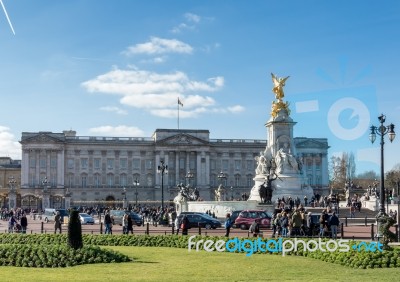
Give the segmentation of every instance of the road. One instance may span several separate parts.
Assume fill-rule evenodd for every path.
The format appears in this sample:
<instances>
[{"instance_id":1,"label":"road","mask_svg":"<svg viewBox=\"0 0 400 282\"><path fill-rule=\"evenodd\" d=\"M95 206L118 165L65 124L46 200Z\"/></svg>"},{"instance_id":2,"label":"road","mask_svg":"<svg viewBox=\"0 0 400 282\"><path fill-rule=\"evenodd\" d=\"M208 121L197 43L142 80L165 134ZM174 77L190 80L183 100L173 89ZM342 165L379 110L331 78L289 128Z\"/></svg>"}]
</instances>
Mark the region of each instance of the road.
<instances>
[{"instance_id":1,"label":"road","mask_svg":"<svg viewBox=\"0 0 400 282\"><path fill-rule=\"evenodd\" d=\"M347 227L343 227L344 238L349 239L353 238L367 240L371 238L371 225L366 226L362 225L350 225ZM172 234L172 227L164 226L155 226L145 223L145 226L134 226L134 234L146 234L148 228L149 235L168 235ZM54 223L45 223L38 219L34 220L28 217L28 228L27 233L31 234L36 233L54 233ZM189 235L195 235L201 233L202 235L217 236L224 236L226 231L222 228L208 230L203 228L199 230L198 228L193 228L189 230ZM82 234L100 234L100 232L104 232L104 227L97 219L95 224L91 225L82 225ZM246 230L242 230L235 228L231 229L230 237L248 237L252 235ZM8 229L8 222L1 220L0 223L0 233L6 233ZM122 234L122 226L114 225L113 228L113 234ZM272 229L263 229L263 237L271 238L272 233ZM67 225L62 225L62 232L67 233ZM376 226L374 226L374 233L376 233Z\"/></svg>"}]
</instances>

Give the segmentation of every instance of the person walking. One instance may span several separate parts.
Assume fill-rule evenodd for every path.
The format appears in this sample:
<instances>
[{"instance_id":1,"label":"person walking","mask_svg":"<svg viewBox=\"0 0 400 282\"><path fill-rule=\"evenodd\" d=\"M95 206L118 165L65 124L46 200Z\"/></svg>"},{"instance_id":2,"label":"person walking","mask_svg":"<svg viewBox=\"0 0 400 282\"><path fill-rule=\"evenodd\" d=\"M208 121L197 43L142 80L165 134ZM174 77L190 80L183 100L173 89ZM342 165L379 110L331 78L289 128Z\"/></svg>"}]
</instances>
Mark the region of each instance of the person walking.
<instances>
[{"instance_id":1,"label":"person walking","mask_svg":"<svg viewBox=\"0 0 400 282\"><path fill-rule=\"evenodd\" d=\"M22 233L25 234L27 229L28 223L27 218L25 213L23 213L20 220L21 230Z\"/></svg>"},{"instance_id":2,"label":"person walking","mask_svg":"<svg viewBox=\"0 0 400 282\"><path fill-rule=\"evenodd\" d=\"M330 226L331 231L332 239L337 239L337 233L339 222L339 218L337 217L335 212L334 211L328 221Z\"/></svg>"},{"instance_id":3,"label":"person walking","mask_svg":"<svg viewBox=\"0 0 400 282\"><path fill-rule=\"evenodd\" d=\"M55 227L54 234L58 233L57 232L58 229L60 234L62 233L61 216L59 211L57 211L57 212L54 219L55 223L54 224L54 229Z\"/></svg>"},{"instance_id":4,"label":"person walking","mask_svg":"<svg viewBox=\"0 0 400 282\"><path fill-rule=\"evenodd\" d=\"M251 225L249 230L253 235L253 237L258 237L260 233L260 219L255 219L253 223Z\"/></svg>"},{"instance_id":5,"label":"person walking","mask_svg":"<svg viewBox=\"0 0 400 282\"><path fill-rule=\"evenodd\" d=\"M189 223L190 223L186 215L185 215L182 220L181 223L182 235L188 235L188 233Z\"/></svg>"},{"instance_id":6,"label":"person walking","mask_svg":"<svg viewBox=\"0 0 400 282\"><path fill-rule=\"evenodd\" d=\"M128 214L127 223L127 230L126 234L129 234L130 231L132 235L133 233L133 222L132 218L130 214Z\"/></svg>"},{"instance_id":7,"label":"person walking","mask_svg":"<svg viewBox=\"0 0 400 282\"><path fill-rule=\"evenodd\" d=\"M174 223L175 229L175 234L177 235L179 234L180 224L179 217L178 215L175 219Z\"/></svg>"},{"instance_id":8,"label":"person walking","mask_svg":"<svg viewBox=\"0 0 400 282\"><path fill-rule=\"evenodd\" d=\"M230 213L228 213L226 214L225 227L226 231L225 233L225 237L229 237L231 226L232 228L232 222Z\"/></svg>"},{"instance_id":9,"label":"person walking","mask_svg":"<svg viewBox=\"0 0 400 282\"><path fill-rule=\"evenodd\" d=\"M105 234L112 234L112 221L109 210L107 210L104 218L105 230Z\"/></svg>"}]
</instances>

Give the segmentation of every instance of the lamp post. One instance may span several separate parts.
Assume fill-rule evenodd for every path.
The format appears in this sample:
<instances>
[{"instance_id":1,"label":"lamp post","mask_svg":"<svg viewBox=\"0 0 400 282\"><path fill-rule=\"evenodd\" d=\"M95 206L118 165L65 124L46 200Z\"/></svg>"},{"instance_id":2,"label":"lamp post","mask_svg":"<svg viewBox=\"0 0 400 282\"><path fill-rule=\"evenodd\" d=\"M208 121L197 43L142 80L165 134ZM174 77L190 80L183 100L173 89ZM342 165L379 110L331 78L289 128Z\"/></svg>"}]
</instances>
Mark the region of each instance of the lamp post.
<instances>
[{"instance_id":1,"label":"lamp post","mask_svg":"<svg viewBox=\"0 0 400 282\"><path fill-rule=\"evenodd\" d=\"M395 138L394 125L392 124L388 125L390 126L385 126L384 123L386 119L385 115L381 114L378 118L381 126L377 127L372 125L370 128L371 132L370 133L369 138L372 144L376 139L376 135L380 136L381 155L380 176L380 199L379 214L384 215L385 213L384 201L385 201L384 175L384 137L387 133L390 141L391 143Z\"/></svg>"},{"instance_id":2,"label":"lamp post","mask_svg":"<svg viewBox=\"0 0 400 282\"><path fill-rule=\"evenodd\" d=\"M133 181L133 185L135 186L135 205L137 208L138 196L138 190L137 190L139 185L140 185L139 181L140 180L136 179Z\"/></svg>"},{"instance_id":3,"label":"lamp post","mask_svg":"<svg viewBox=\"0 0 400 282\"><path fill-rule=\"evenodd\" d=\"M166 165L165 164L163 160L161 160L160 165L158 167L157 171L160 175L161 173L161 205L162 211L164 208L164 174L168 174L168 166Z\"/></svg>"},{"instance_id":4,"label":"lamp post","mask_svg":"<svg viewBox=\"0 0 400 282\"><path fill-rule=\"evenodd\" d=\"M127 187L123 187L123 191L122 193L124 197L123 200L123 208L126 209L128 205L127 204L126 188Z\"/></svg>"},{"instance_id":5,"label":"lamp post","mask_svg":"<svg viewBox=\"0 0 400 282\"><path fill-rule=\"evenodd\" d=\"M376 217L377 217L378 227L378 235L377 233L378 238L382 236L380 229L380 225L385 222L385 217L386 217L384 204L385 200L384 174L384 137L387 133L390 143L395 139L394 125L392 124L385 126L384 124L386 119L385 115L381 114L378 118L380 124L379 128L373 125L370 128L370 133L369 138L372 144L376 139L376 135L380 136L381 157L380 172L380 195L379 212Z\"/></svg>"}]
</instances>

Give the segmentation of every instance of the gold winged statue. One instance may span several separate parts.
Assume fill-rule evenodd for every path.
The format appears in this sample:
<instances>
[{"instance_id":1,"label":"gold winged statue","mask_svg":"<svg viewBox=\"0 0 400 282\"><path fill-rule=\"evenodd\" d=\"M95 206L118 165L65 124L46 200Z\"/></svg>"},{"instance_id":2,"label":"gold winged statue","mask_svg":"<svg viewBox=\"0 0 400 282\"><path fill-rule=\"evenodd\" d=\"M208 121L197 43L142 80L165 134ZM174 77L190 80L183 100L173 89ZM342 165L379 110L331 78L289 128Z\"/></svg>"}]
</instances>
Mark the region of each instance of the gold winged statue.
<instances>
[{"instance_id":1,"label":"gold winged statue","mask_svg":"<svg viewBox=\"0 0 400 282\"><path fill-rule=\"evenodd\" d=\"M272 73L271 72L272 80L274 86L272 90L275 94L275 98L279 100L280 101L284 97L284 93L283 88L285 85L286 80L290 77L288 76L285 78L279 78L277 77Z\"/></svg>"},{"instance_id":2,"label":"gold winged statue","mask_svg":"<svg viewBox=\"0 0 400 282\"><path fill-rule=\"evenodd\" d=\"M283 109L286 110L288 115L290 115L289 102L285 102L282 100L284 96L284 91L283 89L285 85L286 80L290 77L288 76L284 78L279 78L272 73L271 73L273 85L272 91L275 93L275 97L278 101L272 101L271 111L271 115L273 118L277 117L279 112Z\"/></svg>"}]
</instances>

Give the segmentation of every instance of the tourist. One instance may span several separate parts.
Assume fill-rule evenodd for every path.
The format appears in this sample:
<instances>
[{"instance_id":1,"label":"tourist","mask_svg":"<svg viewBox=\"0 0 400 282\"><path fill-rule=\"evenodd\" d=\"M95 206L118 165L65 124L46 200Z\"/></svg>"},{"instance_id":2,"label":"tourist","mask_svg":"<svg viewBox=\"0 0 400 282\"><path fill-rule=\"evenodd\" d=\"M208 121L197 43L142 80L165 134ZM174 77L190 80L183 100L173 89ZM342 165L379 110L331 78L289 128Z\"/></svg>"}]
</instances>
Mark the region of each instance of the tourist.
<instances>
[{"instance_id":1,"label":"tourist","mask_svg":"<svg viewBox=\"0 0 400 282\"><path fill-rule=\"evenodd\" d=\"M112 221L109 210L107 210L104 218L105 230L105 234L112 234Z\"/></svg>"},{"instance_id":2,"label":"tourist","mask_svg":"<svg viewBox=\"0 0 400 282\"><path fill-rule=\"evenodd\" d=\"M230 231L231 228L233 224L230 217L231 217L230 213L228 213L226 214L225 227L226 230L225 237L229 237Z\"/></svg>"},{"instance_id":3,"label":"tourist","mask_svg":"<svg viewBox=\"0 0 400 282\"><path fill-rule=\"evenodd\" d=\"M337 239L337 231L339 223L339 218L337 217L335 212L334 211L329 219L329 223L331 231L332 239Z\"/></svg>"},{"instance_id":4,"label":"tourist","mask_svg":"<svg viewBox=\"0 0 400 282\"><path fill-rule=\"evenodd\" d=\"M23 213L20 220L21 230L24 235L26 232L28 223L27 218L25 213Z\"/></svg>"},{"instance_id":5,"label":"tourist","mask_svg":"<svg viewBox=\"0 0 400 282\"><path fill-rule=\"evenodd\" d=\"M54 224L54 233L55 235L58 229L60 234L62 233L62 227L61 216L59 211L58 210L54 219L55 223Z\"/></svg>"}]
</instances>

